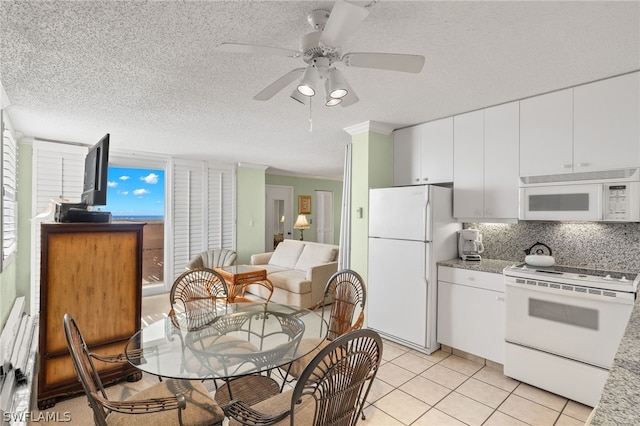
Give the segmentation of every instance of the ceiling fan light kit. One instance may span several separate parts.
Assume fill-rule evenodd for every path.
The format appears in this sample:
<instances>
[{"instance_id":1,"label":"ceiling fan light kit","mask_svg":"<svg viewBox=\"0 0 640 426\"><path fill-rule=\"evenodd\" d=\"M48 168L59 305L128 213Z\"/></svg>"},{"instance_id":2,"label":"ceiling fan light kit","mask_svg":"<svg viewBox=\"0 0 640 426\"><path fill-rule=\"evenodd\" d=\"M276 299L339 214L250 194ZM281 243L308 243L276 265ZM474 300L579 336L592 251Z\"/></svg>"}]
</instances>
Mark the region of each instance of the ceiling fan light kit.
<instances>
[{"instance_id":1,"label":"ceiling fan light kit","mask_svg":"<svg viewBox=\"0 0 640 426\"><path fill-rule=\"evenodd\" d=\"M314 31L299 38L300 51L275 47L230 43L223 43L219 49L225 52L274 55L295 58L302 58L307 64L306 68L297 68L284 75L255 96L254 100L268 100L294 81L304 71L302 78L291 96L296 101L306 104L306 99L302 99L298 94L309 98L316 95L323 82L326 96L325 106L341 105L345 107L356 103L359 99L347 82L342 74L333 64L341 62L345 66L418 73L422 70L425 60L423 56L417 55L385 53L347 53L342 56L342 43L355 31L357 27L369 14L369 9L342 0L338 0L331 11L320 9L312 10L306 18Z\"/></svg>"}]
</instances>

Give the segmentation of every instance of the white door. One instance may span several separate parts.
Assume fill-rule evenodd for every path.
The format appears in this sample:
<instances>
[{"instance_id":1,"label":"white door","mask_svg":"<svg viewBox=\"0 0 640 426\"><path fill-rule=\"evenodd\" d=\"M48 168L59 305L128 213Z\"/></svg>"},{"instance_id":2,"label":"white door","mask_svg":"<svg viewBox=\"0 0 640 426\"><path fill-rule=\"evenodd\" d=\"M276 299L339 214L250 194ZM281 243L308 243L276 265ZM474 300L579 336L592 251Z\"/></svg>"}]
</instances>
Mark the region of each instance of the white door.
<instances>
[{"instance_id":1,"label":"white door","mask_svg":"<svg viewBox=\"0 0 640 426\"><path fill-rule=\"evenodd\" d=\"M276 245L283 239L292 239L293 227L292 229L294 219L293 214L293 187L288 186L270 185L266 185L265 218L265 251L269 252L274 250Z\"/></svg>"},{"instance_id":2,"label":"white door","mask_svg":"<svg viewBox=\"0 0 640 426\"><path fill-rule=\"evenodd\" d=\"M316 219L316 241L320 243L334 244L333 227L333 192L329 191L315 191Z\"/></svg>"}]
</instances>

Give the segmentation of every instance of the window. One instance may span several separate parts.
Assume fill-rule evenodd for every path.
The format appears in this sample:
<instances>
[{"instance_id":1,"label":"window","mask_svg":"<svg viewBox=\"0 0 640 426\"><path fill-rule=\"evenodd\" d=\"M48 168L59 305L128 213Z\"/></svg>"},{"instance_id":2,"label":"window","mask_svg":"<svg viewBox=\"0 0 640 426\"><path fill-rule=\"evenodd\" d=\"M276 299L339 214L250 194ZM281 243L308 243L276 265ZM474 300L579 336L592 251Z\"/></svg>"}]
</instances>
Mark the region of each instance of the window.
<instances>
[{"instance_id":1,"label":"window","mask_svg":"<svg viewBox=\"0 0 640 426\"><path fill-rule=\"evenodd\" d=\"M100 209L111 212L113 221L138 221L146 223L143 233L142 278L143 290L151 286L164 283L164 258L165 170L134 167L121 167L109 166L108 173L107 205Z\"/></svg>"},{"instance_id":2,"label":"window","mask_svg":"<svg viewBox=\"0 0 640 426\"><path fill-rule=\"evenodd\" d=\"M5 113L2 113L2 174L1 178L2 188L2 200L0 206L2 213L1 233L2 237L2 263L1 268L3 272L8 265L14 258L17 246L17 200L16 196L17 188L17 147L11 126Z\"/></svg>"}]
</instances>

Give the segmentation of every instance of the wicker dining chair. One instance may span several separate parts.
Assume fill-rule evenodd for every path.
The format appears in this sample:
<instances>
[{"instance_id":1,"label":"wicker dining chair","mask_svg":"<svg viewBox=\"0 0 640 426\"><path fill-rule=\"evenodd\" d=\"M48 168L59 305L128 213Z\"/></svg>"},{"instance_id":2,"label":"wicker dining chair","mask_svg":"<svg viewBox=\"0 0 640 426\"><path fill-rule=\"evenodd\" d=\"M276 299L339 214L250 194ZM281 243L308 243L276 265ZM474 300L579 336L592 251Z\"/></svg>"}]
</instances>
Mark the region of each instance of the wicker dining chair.
<instances>
[{"instance_id":1,"label":"wicker dining chair","mask_svg":"<svg viewBox=\"0 0 640 426\"><path fill-rule=\"evenodd\" d=\"M360 417L370 389L379 367L382 354L382 340L374 330L365 329L350 332L329 343L314 357L301 374L294 388L251 406L240 400L231 401L225 408L225 413L230 420L229 425L259 425L263 426L274 425L355 425Z\"/></svg>"},{"instance_id":2,"label":"wicker dining chair","mask_svg":"<svg viewBox=\"0 0 640 426\"><path fill-rule=\"evenodd\" d=\"M328 330L327 338L323 340L319 338L305 338L300 343L300 350L307 353L309 347L315 348L306 355L289 364L284 366L280 369L294 378L298 378L306 366L321 349L331 341L344 334L361 328L364 321L364 313L366 298L366 292L363 278L356 272L349 269L343 269L333 274L329 279L325 287L323 299L309 309L314 310L321 308L321 313L324 318L326 306L330 306Z\"/></svg>"},{"instance_id":3,"label":"wicker dining chair","mask_svg":"<svg viewBox=\"0 0 640 426\"><path fill-rule=\"evenodd\" d=\"M169 295L171 308L169 315L173 316L179 311L187 312L194 311L205 311L216 310L219 302L226 302L228 293L226 282L219 273L209 268L202 267L189 270L183 273L174 281Z\"/></svg>"},{"instance_id":4,"label":"wicker dining chair","mask_svg":"<svg viewBox=\"0 0 640 426\"><path fill-rule=\"evenodd\" d=\"M128 362L124 354L105 356L95 354L90 351L75 321L70 314L66 313L63 322L67 345L79 380L86 394L89 404L93 411L95 424L100 426L113 425L167 425L171 424L188 425L222 425L224 413L221 407L213 400L205 387L199 381L177 380L165 380L142 391L125 400L118 401L109 400L94 363L94 359L104 362Z\"/></svg>"}]
</instances>

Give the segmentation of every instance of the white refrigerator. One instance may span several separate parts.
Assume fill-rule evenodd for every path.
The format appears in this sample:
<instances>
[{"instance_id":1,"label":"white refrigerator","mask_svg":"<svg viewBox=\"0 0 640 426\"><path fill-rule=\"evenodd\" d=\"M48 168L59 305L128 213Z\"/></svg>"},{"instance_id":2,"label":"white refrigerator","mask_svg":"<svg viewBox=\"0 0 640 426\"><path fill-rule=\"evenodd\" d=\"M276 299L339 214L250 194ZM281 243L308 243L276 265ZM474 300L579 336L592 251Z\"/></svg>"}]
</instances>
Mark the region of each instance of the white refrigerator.
<instances>
[{"instance_id":1,"label":"white refrigerator","mask_svg":"<svg viewBox=\"0 0 640 426\"><path fill-rule=\"evenodd\" d=\"M457 233L461 228L461 224L453 221L452 188L430 185L371 189L369 200L369 237L367 301L367 326L380 332L384 337L412 347L426 353L431 353L439 348L436 338L437 280L437 262L457 257Z\"/></svg>"}]
</instances>

